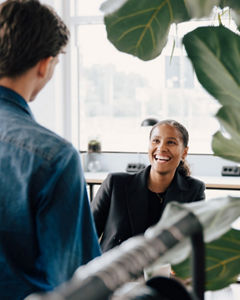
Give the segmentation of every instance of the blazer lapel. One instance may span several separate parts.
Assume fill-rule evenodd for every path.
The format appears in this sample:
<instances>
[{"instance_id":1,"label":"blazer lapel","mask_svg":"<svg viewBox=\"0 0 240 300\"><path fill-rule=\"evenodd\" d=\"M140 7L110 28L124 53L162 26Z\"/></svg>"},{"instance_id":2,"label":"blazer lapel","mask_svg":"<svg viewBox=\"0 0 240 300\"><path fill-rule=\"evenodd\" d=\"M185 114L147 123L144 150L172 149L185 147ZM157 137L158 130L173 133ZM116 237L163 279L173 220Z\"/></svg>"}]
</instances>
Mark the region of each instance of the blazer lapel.
<instances>
[{"instance_id":1,"label":"blazer lapel","mask_svg":"<svg viewBox=\"0 0 240 300\"><path fill-rule=\"evenodd\" d=\"M150 169L150 166L149 166L137 174L131 175L132 177L129 183L129 186L126 187L127 203L129 218L131 226L132 234L135 235L143 233L146 229L148 218L148 195L147 182Z\"/></svg>"},{"instance_id":2,"label":"blazer lapel","mask_svg":"<svg viewBox=\"0 0 240 300\"><path fill-rule=\"evenodd\" d=\"M167 190L164 203L164 209L167 204L167 203L175 201L180 202L184 202L184 192L188 190L189 188L187 183L184 177L182 176L177 172L176 171L174 178L172 182Z\"/></svg>"}]
</instances>

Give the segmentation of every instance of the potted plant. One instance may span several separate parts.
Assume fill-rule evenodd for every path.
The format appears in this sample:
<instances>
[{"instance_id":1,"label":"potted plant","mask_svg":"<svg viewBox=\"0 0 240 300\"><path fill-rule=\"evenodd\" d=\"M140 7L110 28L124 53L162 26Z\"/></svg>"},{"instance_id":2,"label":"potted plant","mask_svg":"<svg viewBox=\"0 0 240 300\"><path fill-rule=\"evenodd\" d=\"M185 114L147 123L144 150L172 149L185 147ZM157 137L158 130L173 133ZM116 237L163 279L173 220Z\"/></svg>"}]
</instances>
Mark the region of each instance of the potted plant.
<instances>
[{"instance_id":1,"label":"potted plant","mask_svg":"<svg viewBox=\"0 0 240 300\"><path fill-rule=\"evenodd\" d=\"M200 27L186 34L182 41L200 83L221 105L216 117L222 128L214 134L212 141L212 147L214 154L223 158L240 163L240 120L239 116L240 110L240 37L238 32L234 32L224 27L221 22L221 17L219 12L219 26L212 26ZM102 6L108 38L113 45L119 50L133 55L145 61L153 59L160 55L166 44L171 24L189 21L193 19L199 19L210 15L215 6L221 11L229 10L236 23L238 31L240 28L240 1L232 0L134 0L107 0ZM207 276L206 289L220 289L236 281L236 277L240 272L240 236L239 231L232 229L216 240L206 245L207 254L211 257L220 253L220 249L223 245L227 252L221 254L221 259L214 265L213 261L206 259L206 270ZM186 261L176 267L179 276L185 278L189 276L189 270L185 271L188 264ZM221 280L217 280L217 275L222 266L225 271Z\"/></svg>"},{"instance_id":2,"label":"potted plant","mask_svg":"<svg viewBox=\"0 0 240 300\"><path fill-rule=\"evenodd\" d=\"M99 141L96 139L91 139L88 143L88 152L90 153L95 152L97 153L101 152L101 145L100 141Z\"/></svg>"},{"instance_id":3,"label":"potted plant","mask_svg":"<svg viewBox=\"0 0 240 300\"><path fill-rule=\"evenodd\" d=\"M101 150L101 142L96 139L92 139L88 142L88 146L87 163L87 170L91 172L99 172L101 169L101 160L100 156Z\"/></svg>"}]
</instances>

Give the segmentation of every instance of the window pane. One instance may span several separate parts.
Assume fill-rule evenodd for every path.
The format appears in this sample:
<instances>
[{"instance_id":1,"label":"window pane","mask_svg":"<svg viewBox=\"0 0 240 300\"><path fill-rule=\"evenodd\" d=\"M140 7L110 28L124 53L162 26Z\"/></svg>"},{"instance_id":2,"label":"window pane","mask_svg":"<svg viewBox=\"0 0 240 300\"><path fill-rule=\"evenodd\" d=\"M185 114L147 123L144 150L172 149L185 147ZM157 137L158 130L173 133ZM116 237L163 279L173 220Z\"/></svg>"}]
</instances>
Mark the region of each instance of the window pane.
<instances>
[{"instance_id":1,"label":"window pane","mask_svg":"<svg viewBox=\"0 0 240 300\"><path fill-rule=\"evenodd\" d=\"M147 117L154 117L158 119L172 118L178 120L188 128L190 135L190 153L211 153L211 141L212 135L218 128L218 124L214 117L219 105L200 85L195 76L191 65L179 41L176 44L172 58L171 56L173 41L171 37L168 44L161 56L151 61L145 62L115 49L107 39L105 25L98 25L79 25L77 35L78 43L79 61L80 119L80 150L86 150L88 141L93 138L99 138L102 144L102 151L130 151L138 152L147 150L149 128L140 127L141 121Z\"/></svg>"},{"instance_id":2,"label":"window pane","mask_svg":"<svg viewBox=\"0 0 240 300\"><path fill-rule=\"evenodd\" d=\"M71 13L72 15L81 16L92 16L101 15L100 6L103 1L97 0L75 0L71 0Z\"/></svg>"},{"instance_id":3,"label":"window pane","mask_svg":"<svg viewBox=\"0 0 240 300\"><path fill-rule=\"evenodd\" d=\"M165 87L168 88L180 88L180 57L178 56L173 56L171 59L170 56L165 56ZM170 62L170 58L171 60L171 65Z\"/></svg>"}]
</instances>

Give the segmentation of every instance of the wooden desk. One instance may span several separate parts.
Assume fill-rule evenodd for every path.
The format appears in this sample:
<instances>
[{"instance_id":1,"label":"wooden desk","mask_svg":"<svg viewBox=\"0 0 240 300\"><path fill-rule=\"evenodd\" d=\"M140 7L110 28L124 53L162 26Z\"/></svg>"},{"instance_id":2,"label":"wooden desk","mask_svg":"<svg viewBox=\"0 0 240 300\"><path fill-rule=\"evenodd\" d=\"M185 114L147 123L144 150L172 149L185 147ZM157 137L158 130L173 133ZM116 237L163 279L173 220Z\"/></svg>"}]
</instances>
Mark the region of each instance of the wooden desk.
<instances>
[{"instance_id":1,"label":"wooden desk","mask_svg":"<svg viewBox=\"0 0 240 300\"><path fill-rule=\"evenodd\" d=\"M203 181L206 185L206 189L225 190L239 190L240 192L240 177L228 176L221 176L217 177L209 176L210 177L204 176L193 176ZM98 172L94 173L90 172L84 172L85 176L86 182L89 186L90 200L94 199L93 198L93 191L94 185L101 185L101 184L107 176L109 172Z\"/></svg>"},{"instance_id":2,"label":"wooden desk","mask_svg":"<svg viewBox=\"0 0 240 300\"><path fill-rule=\"evenodd\" d=\"M213 189L236 190L240 190L240 177L234 176L221 176L217 177L209 176L210 177L204 176L194 176L197 178L201 180L205 183L207 189Z\"/></svg>"},{"instance_id":3,"label":"wooden desk","mask_svg":"<svg viewBox=\"0 0 240 300\"><path fill-rule=\"evenodd\" d=\"M92 201L94 194L94 185L101 185L105 178L107 177L108 173L106 172L85 172L84 175L85 175L86 183L88 184L89 188L89 195L90 201Z\"/></svg>"}]
</instances>

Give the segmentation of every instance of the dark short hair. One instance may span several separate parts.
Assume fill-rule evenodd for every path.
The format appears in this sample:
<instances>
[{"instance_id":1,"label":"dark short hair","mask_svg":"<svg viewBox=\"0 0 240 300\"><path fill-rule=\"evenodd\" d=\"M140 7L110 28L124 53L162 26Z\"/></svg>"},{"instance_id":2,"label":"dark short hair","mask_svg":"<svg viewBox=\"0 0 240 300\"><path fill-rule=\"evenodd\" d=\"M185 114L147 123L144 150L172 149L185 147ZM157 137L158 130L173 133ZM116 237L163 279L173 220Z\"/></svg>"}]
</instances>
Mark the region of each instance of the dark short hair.
<instances>
[{"instance_id":1,"label":"dark short hair","mask_svg":"<svg viewBox=\"0 0 240 300\"><path fill-rule=\"evenodd\" d=\"M66 26L62 20L51 7L42 4L37 0L8 0L1 4L0 5L0 78L5 77L17 77L35 65L42 59L52 56L54 57L61 53L69 40L69 32Z\"/></svg>"},{"instance_id":2,"label":"dark short hair","mask_svg":"<svg viewBox=\"0 0 240 300\"><path fill-rule=\"evenodd\" d=\"M171 119L168 119L160 121L153 126L150 132L149 138L151 138L153 130L157 127L164 124L167 124L177 129L181 136L181 138L183 142L184 147L187 147L188 145L189 139L189 135L187 130L183 125L176 121ZM186 161L181 161L178 167L178 172L185 176L189 176L190 174L190 169Z\"/></svg>"}]
</instances>

